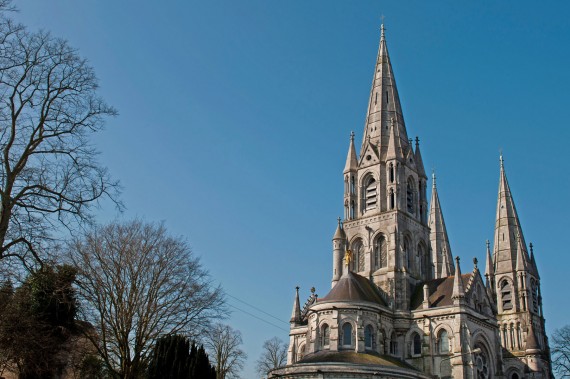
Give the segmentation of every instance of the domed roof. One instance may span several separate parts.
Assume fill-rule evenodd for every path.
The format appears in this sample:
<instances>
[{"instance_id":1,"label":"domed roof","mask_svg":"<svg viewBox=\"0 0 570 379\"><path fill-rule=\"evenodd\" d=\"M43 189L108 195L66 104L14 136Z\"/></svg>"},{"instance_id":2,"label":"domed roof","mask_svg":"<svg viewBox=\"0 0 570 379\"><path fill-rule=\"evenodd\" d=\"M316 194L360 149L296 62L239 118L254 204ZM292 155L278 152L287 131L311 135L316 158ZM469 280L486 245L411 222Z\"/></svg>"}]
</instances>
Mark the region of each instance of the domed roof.
<instances>
[{"instance_id":1,"label":"domed roof","mask_svg":"<svg viewBox=\"0 0 570 379\"><path fill-rule=\"evenodd\" d=\"M377 288L370 280L353 272L346 270L342 277L325 297L318 299L318 302L331 301L350 301L361 302L359 301L369 302L382 305L386 305Z\"/></svg>"}]
</instances>

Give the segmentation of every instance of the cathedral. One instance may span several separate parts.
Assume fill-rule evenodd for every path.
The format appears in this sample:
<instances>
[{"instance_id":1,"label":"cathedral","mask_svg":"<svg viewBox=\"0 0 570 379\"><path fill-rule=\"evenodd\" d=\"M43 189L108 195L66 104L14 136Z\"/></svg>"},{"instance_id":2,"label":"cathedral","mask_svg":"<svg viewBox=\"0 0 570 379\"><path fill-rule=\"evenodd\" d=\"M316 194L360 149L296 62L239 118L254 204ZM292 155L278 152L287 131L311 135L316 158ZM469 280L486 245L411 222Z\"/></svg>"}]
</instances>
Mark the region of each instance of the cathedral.
<instances>
[{"instance_id":1,"label":"cathedral","mask_svg":"<svg viewBox=\"0 0 570 379\"><path fill-rule=\"evenodd\" d=\"M409 140L382 25L379 46L361 146L358 155L351 133L344 173L344 220L340 220L332 239L332 288L326 296L320 298L313 292L305 303L301 304L297 287L290 324L290 340L287 365L269 372L268 378L501 378L507 379L552 378L550 354L541 303L540 278L535 261L532 244L526 244L501 156L494 242L487 241L484 273L476 260L467 263L452 255L434 175L429 185L418 141ZM426 195L431 185L431 201Z\"/></svg>"}]
</instances>

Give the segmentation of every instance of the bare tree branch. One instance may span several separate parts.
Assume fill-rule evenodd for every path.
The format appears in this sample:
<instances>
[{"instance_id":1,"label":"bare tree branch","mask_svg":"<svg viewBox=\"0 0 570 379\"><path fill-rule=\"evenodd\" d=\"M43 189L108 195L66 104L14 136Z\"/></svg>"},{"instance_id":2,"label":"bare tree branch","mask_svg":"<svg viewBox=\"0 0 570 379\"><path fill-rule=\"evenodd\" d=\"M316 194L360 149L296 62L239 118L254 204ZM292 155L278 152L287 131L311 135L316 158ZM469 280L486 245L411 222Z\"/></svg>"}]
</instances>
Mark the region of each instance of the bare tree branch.
<instances>
[{"instance_id":1,"label":"bare tree branch","mask_svg":"<svg viewBox=\"0 0 570 379\"><path fill-rule=\"evenodd\" d=\"M222 379L239 378L239 373L245 362L247 355L241 348L242 340L241 333L227 325L217 323L207 332L204 344L216 368L217 379Z\"/></svg>"},{"instance_id":2,"label":"bare tree branch","mask_svg":"<svg viewBox=\"0 0 570 379\"><path fill-rule=\"evenodd\" d=\"M159 336L170 334L182 334L195 339L214 320L224 316L226 312L223 292L220 287L213 287L209 276L183 240L170 237L163 226L135 221L122 224L116 223L95 229L70 247L70 258L79 271L78 278L78 295L83 304L83 318L95 326L98 335L86 336L92 339L107 367L121 378L134 378L141 374L151 358L152 345Z\"/></svg>"},{"instance_id":3,"label":"bare tree branch","mask_svg":"<svg viewBox=\"0 0 570 379\"><path fill-rule=\"evenodd\" d=\"M568 325L556 330L552 336L552 346L551 350L553 370L558 374L560 378L570 378L570 325Z\"/></svg>"},{"instance_id":4,"label":"bare tree branch","mask_svg":"<svg viewBox=\"0 0 570 379\"><path fill-rule=\"evenodd\" d=\"M267 373L272 370L285 365L287 360L287 351L288 347L286 343L277 337L274 337L264 342L261 355L256 362L256 370L261 377L267 377Z\"/></svg>"},{"instance_id":5,"label":"bare tree branch","mask_svg":"<svg viewBox=\"0 0 570 379\"><path fill-rule=\"evenodd\" d=\"M13 10L10 0L0 0L0 261L15 256L27 265L34 265L42 260L41 254L53 240L54 232L60 228L73 229L77 226L87 225L92 221L90 209L106 196L122 207L118 201L119 183L112 180L107 170L97 162L98 153L90 143L92 134L102 129L105 117L117 115L116 110L104 102L97 94L98 82L92 67L64 40L58 39L45 32L32 33L6 16L6 12Z\"/></svg>"}]
</instances>

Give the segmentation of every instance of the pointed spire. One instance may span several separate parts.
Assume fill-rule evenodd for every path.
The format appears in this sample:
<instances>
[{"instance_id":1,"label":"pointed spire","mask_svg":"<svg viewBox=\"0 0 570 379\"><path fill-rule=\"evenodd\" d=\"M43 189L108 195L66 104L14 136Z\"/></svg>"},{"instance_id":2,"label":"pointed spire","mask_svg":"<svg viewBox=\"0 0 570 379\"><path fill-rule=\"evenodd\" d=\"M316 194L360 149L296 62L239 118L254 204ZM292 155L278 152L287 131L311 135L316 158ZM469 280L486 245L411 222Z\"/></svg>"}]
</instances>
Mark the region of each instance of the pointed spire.
<instances>
[{"instance_id":1,"label":"pointed spire","mask_svg":"<svg viewBox=\"0 0 570 379\"><path fill-rule=\"evenodd\" d=\"M490 247L490 243L488 239L486 242L486 264L485 275L488 281L492 281L494 276L494 271L493 262L491 256ZM492 283L487 283L488 286Z\"/></svg>"},{"instance_id":2,"label":"pointed spire","mask_svg":"<svg viewBox=\"0 0 570 379\"><path fill-rule=\"evenodd\" d=\"M388 160L393 159L402 160L403 158L402 150L400 144L400 140L398 136L396 131L394 119L392 118L390 122L390 132L388 146L386 154L386 159Z\"/></svg>"},{"instance_id":3,"label":"pointed spire","mask_svg":"<svg viewBox=\"0 0 570 379\"><path fill-rule=\"evenodd\" d=\"M428 226L430 227L430 241L432 249L435 269L435 278L439 278L454 274L452 255L446 228L437 190L435 172L432 175L432 192L428 222Z\"/></svg>"},{"instance_id":4,"label":"pointed spire","mask_svg":"<svg viewBox=\"0 0 570 379\"><path fill-rule=\"evenodd\" d=\"M536 276L538 280L540 277L538 273L538 271L535 259L533 248L533 244L531 243L529 244L530 250L530 263L533 270L533 272Z\"/></svg>"},{"instance_id":5,"label":"pointed spire","mask_svg":"<svg viewBox=\"0 0 570 379\"><path fill-rule=\"evenodd\" d=\"M521 243L521 239L519 234L517 237L517 251L516 270L519 271L525 271L527 267L526 262L526 258L524 255L523 247Z\"/></svg>"},{"instance_id":6,"label":"pointed spire","mask_svg":"<svg viewBox=\"0 0 570 379\"><path fill-rule=\"evenodd\" d=\"M341 240L345 239L345 235L340 217L337 218L338 224L335 233L333 237L333 240Z\"/></svg>"},{"instance_id":7,"label":"pointed spire","mask_svg":"<svg viewBox=\"0 0 570 379\"><path fill-rule=\"evenodd\" d=\"M299 286L297 286L296 289L296 293L294 302L293 306L292 315L290 321L291 324L297 325L301 323L301 313L299 297Z\"/></svg>"},{"instance_id":8,"label":"pointed spire","mask_svg":"<svg viewBox=\"0 0 570 379\"><path fill-rule=\"evenodd\" d=\"M498 198L496 215L494 247L495 271L498 273L512 272L516 269L517 255L520 248L523 260L520 264L526 264L528 257L526 246L515 205L507 179L504 166L504 160L501 153L500 160L500 177Z\"/></svg>"},{"instance_id":9,"label":"pointed spire","mask_svg":"<svg viewBox=\"0 0 570 379\"><path fill-rule=\"evenodd\" d=\"M351 132L350 139L349 150L348 152L345 166L344 171L345 174L358 168L358 162L355 148L354 143L354 132Z\"/></svg>"},{"instance_id":10,"label":"pointed spire","mask_svg":"<svg viewBox=\"0 0 570 379\"><path fill-rule=\"evenodd\" d=\"M415 162L418 174L423 177L427 179L426 172L425 174L424 166L420 150L419 139L416 135L415 144L416 144L415 149Z\"/></svg>"},{"instance_id":11,"label":"pointed spire","mask_svg":"<svg viewBox=\"0 0 570 379\"><path fill-rule=\"evenodd\" d=\"M455 259L456 259L456 264L454 280L452 298L455 301L459 302L463 300L465 296L464 287L461 275L460 263L460 259L458 255Z\"/></svg>"},{"instance_id":12,"label":"pointed spire","mask_svg":"<svg viewBox=\"0 0 570 379\"><path fill-rule=\"evenodd\" d=\"M399 97L385 38L385 29L382 23L381 30L381 35L369 100L368 110L365 125L361 152L366 146L367 137L371 137L371 142L375 145L379 145L385 148L388 143L388 128L390 124L390 119L394 119L401 141L401 146L407 146L408 142L406 130Z\"/></svg>"}]
</instances>

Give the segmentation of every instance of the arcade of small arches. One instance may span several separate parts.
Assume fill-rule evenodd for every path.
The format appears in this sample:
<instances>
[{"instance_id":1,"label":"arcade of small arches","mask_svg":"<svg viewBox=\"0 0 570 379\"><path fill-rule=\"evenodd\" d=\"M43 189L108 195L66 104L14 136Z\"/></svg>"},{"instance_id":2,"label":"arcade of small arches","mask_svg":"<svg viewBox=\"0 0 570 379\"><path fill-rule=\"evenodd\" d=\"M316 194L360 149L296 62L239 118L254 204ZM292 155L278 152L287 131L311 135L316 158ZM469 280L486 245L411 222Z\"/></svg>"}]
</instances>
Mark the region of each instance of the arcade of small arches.
<instances>
[{"instance_id":1,"label":"arcade of small arches","mask_svg":"<svg viewBox=\"0 0 570 379\"><path fill-rule=\"evenodd\" d=\"M363 175L357 187L355 174L345 175L345 188L344 190L346 199L344 204L346 220L352 220L359 216L363 216L368 212L380 209L379 201L381 193L380 181L377 176L370 172ZM426 183L424 179L416 179L411 174L407 180L405 188L405 209L409 214L418 218L425 223L427 222L427 212ZM396 209L398 203L397 198L398 194L396 189L394 167L392 162L388 165L386 196L387 210L391 210ZM359 212L357 215L357 208Z\"/></svg>"},{"instance_id":2,"label":"arcade of small arches","mask_svg":"<svg viewBox=\"0 0 570 379\"><path fill-rule=\"evenodd\" d=\"M379 233L374 237L369 255L370 262L366 265L367 255L363 238L357 236L351 241L350 246L353 256L350 269L354 272L363 272L369 267L374 271L388 266L389 257L388 250L388 241L385 234ZM413 275L427 279L431 277L431 261L428 249L423 241L419 241L416 245L414 250L411 235L405 235L403 240L402 247L401 262L396 262L400 267L404 267Z\"/></svg>"}]
</instances>

